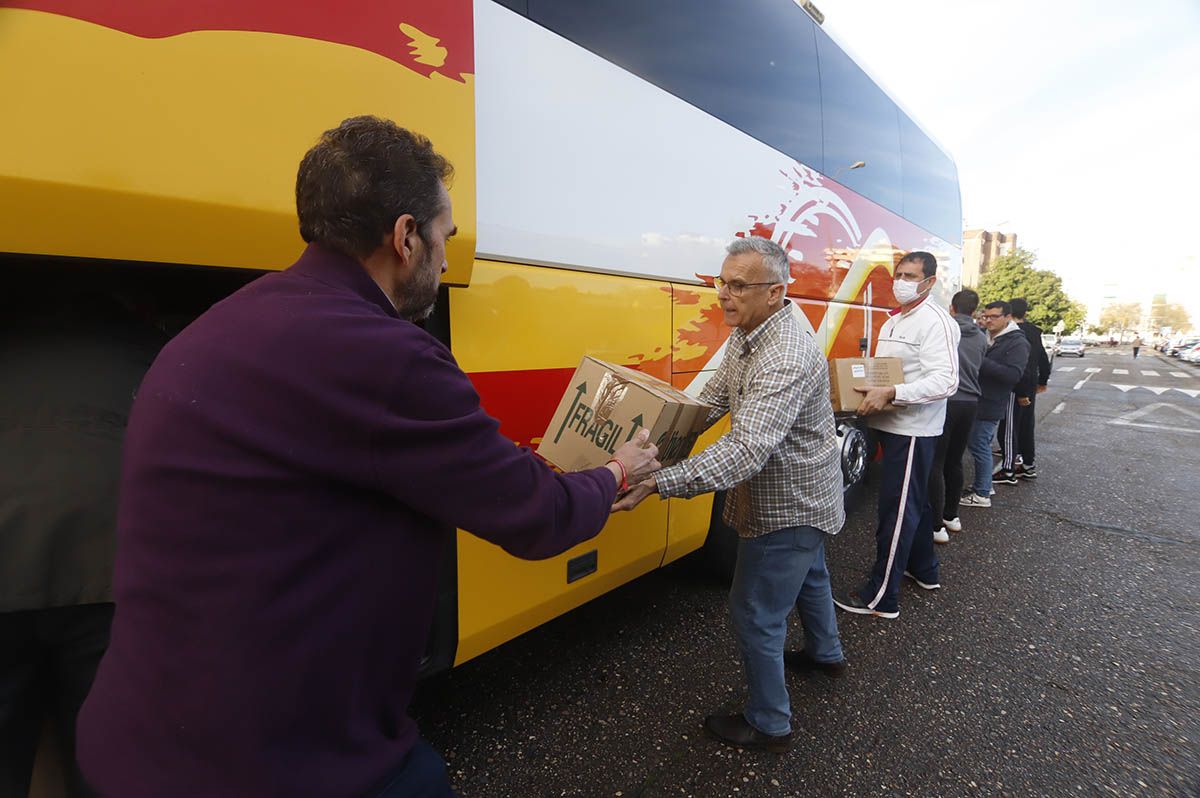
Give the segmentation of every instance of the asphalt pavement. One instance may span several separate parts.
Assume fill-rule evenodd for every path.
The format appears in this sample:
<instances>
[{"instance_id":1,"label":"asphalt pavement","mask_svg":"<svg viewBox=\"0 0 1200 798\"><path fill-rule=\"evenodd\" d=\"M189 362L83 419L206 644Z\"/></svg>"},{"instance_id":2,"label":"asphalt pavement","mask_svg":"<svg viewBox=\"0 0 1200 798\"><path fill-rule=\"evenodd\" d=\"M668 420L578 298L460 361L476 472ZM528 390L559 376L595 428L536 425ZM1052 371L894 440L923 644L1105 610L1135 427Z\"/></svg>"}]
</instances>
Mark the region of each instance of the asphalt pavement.
<instances>
[{"instance_id":1,"label":"asphalt pavement","mask_svg":"<svg viewBox=\"0 0 1200 798\"><path fill-rule=\"evenodd\" d=\"M1049 391L1038 398L1038 479L998 488L992 509L963 508L964 531L940 548L943 590L932 594L905 584L899 620L838 614L850 670L844 680L789 675L795 744L787 755L738 751L705 738L701 724L706 713L740 710L744 692L741 666L727 622L726 589L684 561L641 579L421 686L413 709L425 735L447 758L452 781L463 798L574 796L1200 796L1200 369L1145 349L1135 362L1128 349L1099 348L1080 359L1057 359ZM835 589L857 586L873 554L874 498L869 489L827 551ZM803 640L793 620L792 645Z\"/></svg>"}]
</instances>

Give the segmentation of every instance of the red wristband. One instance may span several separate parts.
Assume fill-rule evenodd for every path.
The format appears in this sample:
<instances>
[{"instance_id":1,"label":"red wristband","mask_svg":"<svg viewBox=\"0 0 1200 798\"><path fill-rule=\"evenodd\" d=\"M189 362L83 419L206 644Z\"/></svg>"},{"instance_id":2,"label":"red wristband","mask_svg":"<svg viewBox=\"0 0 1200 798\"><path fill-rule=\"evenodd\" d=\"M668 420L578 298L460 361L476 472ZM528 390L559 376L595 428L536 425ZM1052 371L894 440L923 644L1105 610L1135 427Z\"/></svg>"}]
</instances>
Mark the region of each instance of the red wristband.
<instances>
[{"instance_id":1,"label":"red wristband","mask_svg":"<svg viewBox=\"0 0 1200 798\"><path fill-rule=\"evenodd\" d=\"M628 482L628 473L626 468L617 458L612 458L604 464L613 463L617 464L620 469L622 477L618 490L621 492L625 492L630 490L630 486Z\"/></svg>"}]
</instances>

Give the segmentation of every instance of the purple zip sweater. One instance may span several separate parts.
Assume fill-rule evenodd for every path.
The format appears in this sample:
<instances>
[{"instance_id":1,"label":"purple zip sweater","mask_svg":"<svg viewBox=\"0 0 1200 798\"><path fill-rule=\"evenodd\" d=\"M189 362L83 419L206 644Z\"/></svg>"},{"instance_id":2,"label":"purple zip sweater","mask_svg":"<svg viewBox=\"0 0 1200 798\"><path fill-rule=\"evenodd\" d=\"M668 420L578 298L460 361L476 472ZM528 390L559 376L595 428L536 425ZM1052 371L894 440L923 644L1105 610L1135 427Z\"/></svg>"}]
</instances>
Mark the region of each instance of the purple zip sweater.
<instances>
[{"instance_id":1,"label":"purple zip sweater","mask_svg":"<svg viewBox=\"0 0 1200 798\"><path fill-rule=\"evenodd\" d=\"M600 532L616 494L613 476L604 468L561 476L502 436L447 348L398 314L358 262L314 245L288 270L263 277L215 306L167 345L146 375L135 401L125 441L114 588L117 606L111 644L78 720L78 755L86 776L103 795L122 798L278 796L334 798L364 795L401 764L419 732L406 712L432 617L439 550L458 526L527 559L550 557Z\"/></svg>"}]
</instances>

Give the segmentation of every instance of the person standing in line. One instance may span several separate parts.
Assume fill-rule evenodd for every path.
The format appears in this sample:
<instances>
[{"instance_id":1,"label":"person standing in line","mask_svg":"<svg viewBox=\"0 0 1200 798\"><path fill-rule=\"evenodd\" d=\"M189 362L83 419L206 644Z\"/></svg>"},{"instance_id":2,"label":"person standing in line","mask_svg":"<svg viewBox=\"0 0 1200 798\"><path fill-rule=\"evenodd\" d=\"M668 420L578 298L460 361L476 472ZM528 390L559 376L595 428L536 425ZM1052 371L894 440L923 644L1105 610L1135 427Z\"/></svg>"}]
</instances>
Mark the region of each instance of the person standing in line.
<instances>
[{"instance_id":1,"label":"person standing in line","mask_svg":"<svg viewBox=\"0 0 1200 798\"><path fill-rule=\"evenodd\" d=\"M702 452L652 475L617 504L616 509L630 509L651 493L685 498L717 490L729 490L723 518L739 533L737 560L730 596L730 615L744 665L749 697L741 714L707 716L704 727L711 736L729 745L781 753L791 747L791 709L783 668L839 676L846 670L824 555L825 540L840 530L844 522L840 458L829 392L828 367L821 349L796 320L796 309L785 296L791 272L787 256L778 243L752 235L732 242L716 283L725 323L734 328L721 364L698 398L714 407L707 420L710 426L728 413L732 429ZM788 616L793 606L802 620L806 645L799 651L784 652Z\"/></svg>"},{"instance_id":2,"label":"person standing in line","mask_svg":"<svg viewBox=\"0 0 1200 798\"><path fill-rule=\"evenodd\" d=\"M1014 403L1013 389L1023 373L1028 361L1029 343L1012 320L1010 304L1004 300L988 303L981 317L989 330L989 345L979 369L979 378L981 393L968 445L974 461L974 479L971 489L965 493L959 505L967 507L990 507L993 478L993 464L991 444L1001 418L1010 413Z\"/></svg>"},{"instance_id":3,"label":"person standing in line","mask_svg":"<svg viewBox=\"0 0 1200 798\"><path fill-rule=\"evenodd\" d=\"M448 348L418 325L435 307L448 241L456 232L447 184L453 169L427 139L385 120L363 115L326 132L301 160L295 189L299 226L307 247L290 268L261 277L208 310L169 343L153 363L134 403L125 443L118 517L113 638L78 719L79 759L85 777L102 795L136 798L171 796L288 796L292 798L444 798L453 794L443 759L421 737L408 709L435 608L439 562L459 527L528 560L551 557L601 532L625 476L643 477L659 466L644 433L620 448L607 466L561 475L502 435Z\"/></svg>"},{"instance_id":4,"label":"person standing in line","mask_svg":"<svg viewBox=\"0 0 1200 798\"><path fill-rule=\"evenodd\" d=\"M949 532L963 531L958 509L963 485L963 457L976 413L980 392L978 373L987 348L987 337L972 318L979 302L978 294L969 288L954 294L950 307L950 313L958 324L961 336L958 344L959 366L959 386L957 392L947 401L946 421L935 452L929 483L929 492L933 523L933 541L939 544L949 543Z\"/></svg>"},{"instance_id":5,"label":"person standing in line","mask_svg":"<svg viewBox=\"0 0 1200 798\"><path fill-rule=\"evenodd\" d=\"M1051 372L1051 362L1042 341L1043 331L1037 325L1027 321L1028 303L1023 297L1011 300L1014 321L1022 331L1030 344L1030 356L1025 372L1015 388L1016 399L1014 414L1016 428L1015 441L1015 456L1013 460L1013 476L1020 479L1034 479L1038 476L1035 461L1036 396L1047 391L1048 382ZM1001 438L1005 437L1002 431Z\"/></svg>"},{"instance_id":6,"label":"person standing in line","mask_svg":"<svg viewBox=\"0 0 1200 798\"><path fill-rule=\"evenodd\" d=\"M1139 355L1140 349L1143 345L1143 340L1139 334L1135 332L1132 344L1133 359L1137 359Z\"/></svg>"},{"instance_id":7,"label":"person standing in line","mask_svg":"<svg viewBox=\"0 0 1200 798\"><path fill-rule=\"evenodd\" d=\"M893 292L900 306L892 310L881 329L876 350L877 357L896 357L901 360L904 376L903 384L861 390L865 395L858 411L878 433L883 452L882 481L879 493L875 564L859 588L834 597L836 605L846 612L889 619L898 618L901 575L909 575L922 589L939 589L939 562L933 545L933 514L928 495L928 482L937 441L944 428L947 401L959 388L958 325L945 310L927 299L937 280L937 261L929 252L915 251L904 256L894 268Z\"/></svg>"}]
</instances>

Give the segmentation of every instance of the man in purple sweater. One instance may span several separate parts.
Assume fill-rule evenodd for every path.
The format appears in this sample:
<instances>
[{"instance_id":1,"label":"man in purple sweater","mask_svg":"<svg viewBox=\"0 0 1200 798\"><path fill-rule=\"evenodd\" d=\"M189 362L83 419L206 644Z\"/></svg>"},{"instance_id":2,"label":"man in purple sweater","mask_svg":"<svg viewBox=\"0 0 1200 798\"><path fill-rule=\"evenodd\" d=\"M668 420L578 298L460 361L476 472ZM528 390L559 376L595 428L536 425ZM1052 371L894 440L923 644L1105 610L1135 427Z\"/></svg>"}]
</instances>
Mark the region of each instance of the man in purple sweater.
<instances>
[{"instance_id":1,"label":"man in purple sweater","mask_svg":"<svg viewBox=\"0 0 1200 798\"><path fill-rule=\"evenodd\" d=\"M146 376L135 401L126 437L119 515L112 642L79 718L78 754L85 776L101 794L131 798L173 796L331 798L452 795L443 761L420 737L407 711L433 611L439 552L457 526L527 559L550 557L600 532L625 471L635 480L658 468L654 447L631 441L607 467L561 476L502 436L447 348L413 323L430 315L445 266L445 245L456 230L445 182L453 170L426 139L380 119L359 116L326 133L300 164L296 191L301 234L310 246L290 269L259 279L209 310L165 347Z\"/></svg>"}]
</instances>

